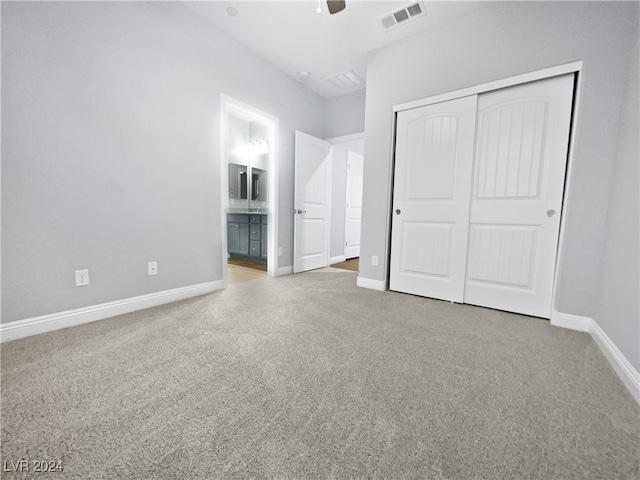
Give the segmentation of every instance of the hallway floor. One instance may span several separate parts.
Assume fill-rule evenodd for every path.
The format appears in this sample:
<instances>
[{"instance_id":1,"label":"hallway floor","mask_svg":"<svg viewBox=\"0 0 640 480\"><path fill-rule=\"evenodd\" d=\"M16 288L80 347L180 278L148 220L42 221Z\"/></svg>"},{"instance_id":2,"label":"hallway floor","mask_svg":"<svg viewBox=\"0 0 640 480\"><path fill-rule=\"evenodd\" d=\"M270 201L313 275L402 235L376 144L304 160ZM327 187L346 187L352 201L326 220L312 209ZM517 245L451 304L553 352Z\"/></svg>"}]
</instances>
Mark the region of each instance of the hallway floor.
<instances>
[{"instance_id":1,"label":"hallway floor","mask_svg":"<svg viewBox=\"0 0 640 480\"><path fill-rule=\"evenodd\" d=\"M227 277L229 285L243 282L267 276L267 265L243 261L241 260L229 258L228 261Z\"/></svg>"}]
</instances>

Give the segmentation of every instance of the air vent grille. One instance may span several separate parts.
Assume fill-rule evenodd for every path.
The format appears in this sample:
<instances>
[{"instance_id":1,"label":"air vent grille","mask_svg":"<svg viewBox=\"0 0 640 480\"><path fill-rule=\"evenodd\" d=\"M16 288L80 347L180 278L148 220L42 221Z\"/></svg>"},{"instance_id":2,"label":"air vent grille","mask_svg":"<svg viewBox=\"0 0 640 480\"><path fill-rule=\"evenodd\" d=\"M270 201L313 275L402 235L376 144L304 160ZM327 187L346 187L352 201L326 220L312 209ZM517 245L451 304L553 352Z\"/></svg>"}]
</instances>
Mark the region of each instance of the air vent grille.
<instances>
[{"instance_id":1,"label":"air vent grille","mask_svg":"<svg viewBox=\"0 0 640 480\"><path fill-rule=\"evenodd\" d=\"M380 18L381 23L385 30L392 29L400 24L425 14L424 9L420 2L414 2L404 7Z\"/></svg>"},{"instance_id":2,"label":"air vent grille","mask_svg":"<svg viewBox=\"0 0 640 480\"><path fill-rule=\"evenodd\" d=\"M386 29L390 28L396 25L396 22L393 16L386 16L388 17L383 17L381 20L382 26Z\"/></svg>"},{"instance_id":3,"label":"air vent grille","mask_svg":"<svg viewBox=\"0 0 640 480\"><path fill-rule=\"evenodd\" d=\"M394 17L397 22L400 23L409 19L409 14L406 9L405 11L404 9L393 14Z\"/></svg>"},{"instance_id":4,"label":"air vent grille","mask_svg":"<svg viewBox=\"0 0 640 480\"><path fill-rule=\"evenodd\" d=\"M407 7L407 11L411 17L422 14L422 10L420 5L418 2Z\"/></svg>"},{"instance_id":5,"label":"air vent grille","mask_svg":"<svg viewBox=\"0 0 640 480\"><path fill-rule=\"evenodd\" d=\"M366 82L355 72L351 69L350 71L336 75L332 77L326 78L335 86L341 90L347 91L360 89L365 87Z\"/></svg>"}]
</instances>

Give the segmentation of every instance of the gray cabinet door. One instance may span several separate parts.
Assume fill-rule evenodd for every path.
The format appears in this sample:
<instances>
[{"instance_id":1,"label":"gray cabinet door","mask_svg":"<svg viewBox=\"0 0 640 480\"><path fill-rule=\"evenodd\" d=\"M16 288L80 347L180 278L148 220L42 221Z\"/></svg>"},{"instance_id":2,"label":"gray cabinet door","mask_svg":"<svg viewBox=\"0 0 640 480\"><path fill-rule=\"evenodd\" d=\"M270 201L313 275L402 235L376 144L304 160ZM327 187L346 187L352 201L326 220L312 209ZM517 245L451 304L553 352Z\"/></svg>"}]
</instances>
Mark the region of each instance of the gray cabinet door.
<instances>
[{"instance_id":1,"label":"gray cabinet door","mask_svg":"<svg viewBox=\"0 0 640 480\"><path fill-rule=\"evenodd\" d=\"M227 225L228 233L227 231L228 252L231 253L243 255L249 255L249 224L228 223Z\"/></svg>"}]
</instances>

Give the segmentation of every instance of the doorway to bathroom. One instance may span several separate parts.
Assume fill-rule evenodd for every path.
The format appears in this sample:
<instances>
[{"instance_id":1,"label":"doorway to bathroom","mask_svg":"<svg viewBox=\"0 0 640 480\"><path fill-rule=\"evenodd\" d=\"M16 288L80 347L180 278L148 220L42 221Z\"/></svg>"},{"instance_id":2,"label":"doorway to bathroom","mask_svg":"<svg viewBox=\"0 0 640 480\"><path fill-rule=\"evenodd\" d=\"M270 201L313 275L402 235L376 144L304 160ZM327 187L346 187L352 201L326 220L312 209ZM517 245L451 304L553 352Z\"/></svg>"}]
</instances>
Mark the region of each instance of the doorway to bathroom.
<instances>
[{"instance_id":1,"label":"doorway to bathroom","mask_svg":"<svg viewBox=\"0 0 640 480\"><path fill-rule=\"evenodd\" d=\"M267 276L275 276L277 269L277 142L278 118L226 95L222 95L222 159L221 163L223 252L224 264L223 272L225 285Z\"/></svg>"}]
</instances>

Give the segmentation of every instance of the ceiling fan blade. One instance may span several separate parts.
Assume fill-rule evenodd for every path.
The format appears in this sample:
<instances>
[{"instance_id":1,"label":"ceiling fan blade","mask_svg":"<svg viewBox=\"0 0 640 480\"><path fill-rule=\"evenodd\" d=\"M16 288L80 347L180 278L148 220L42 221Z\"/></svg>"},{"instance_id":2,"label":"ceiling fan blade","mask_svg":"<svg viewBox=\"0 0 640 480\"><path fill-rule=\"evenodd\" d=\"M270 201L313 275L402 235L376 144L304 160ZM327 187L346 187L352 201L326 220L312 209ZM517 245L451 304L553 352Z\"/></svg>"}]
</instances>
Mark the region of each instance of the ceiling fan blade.
<instances>
[{"instance_id":1,"label":"ceiling fan blade","mask_svg":"<svg viewBox=\"0 0 640 480\"><path fill-rule=\"evenodd\" d=\"M327 0L327 4L328 8L330 14L334 14L339 12L345 9L346 7L346 1L344 0Z\"/></svg>"}]
</instances>

